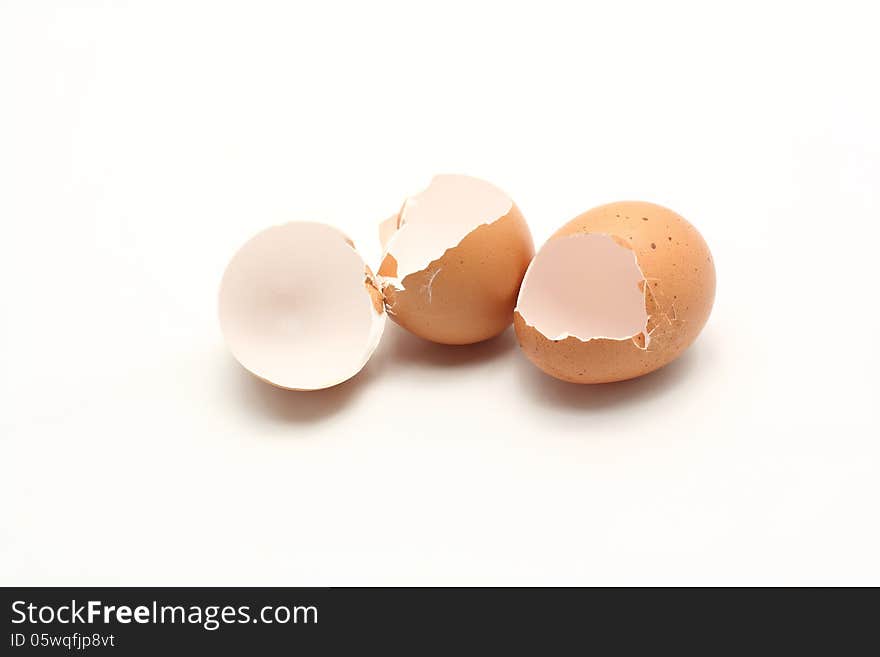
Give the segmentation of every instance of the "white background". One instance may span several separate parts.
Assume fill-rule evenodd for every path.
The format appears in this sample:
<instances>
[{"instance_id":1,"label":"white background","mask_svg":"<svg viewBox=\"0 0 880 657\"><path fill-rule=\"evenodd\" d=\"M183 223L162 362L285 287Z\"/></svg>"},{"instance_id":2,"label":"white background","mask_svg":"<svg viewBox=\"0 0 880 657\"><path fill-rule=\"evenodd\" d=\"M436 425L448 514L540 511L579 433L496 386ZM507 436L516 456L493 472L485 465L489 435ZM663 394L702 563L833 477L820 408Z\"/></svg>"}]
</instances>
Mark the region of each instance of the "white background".
<instances>
[{"instance_id":1,"label":"white background","mask_svg":"<svg viewBox=\"0 0 880 657\"><path fill-rule=\"evenodd\" d=\"M880 53L871 3L662 3L368 2L360 3L4 2L0 6L0 578L3 584L280 585L397 584L880 584L877 255L880 217ZM225 351L216 321L216 291L227 260L255 231L291 219L326 220L350 234L372 265L380 256L375 226L438 172L468 173L492 181L510 193L530 222L537 244L574 215L612 199L647 199L676 209L700 229L714 253L719 281L715 310L698 342L677 363L641 380L601 387L569 386L543 375L522 356L511 331L491 343L465 348L433 347L389 324L380 348L361 375L341 387L310 395L278 391L247 376Z\"/></svg>"}]
</instances>

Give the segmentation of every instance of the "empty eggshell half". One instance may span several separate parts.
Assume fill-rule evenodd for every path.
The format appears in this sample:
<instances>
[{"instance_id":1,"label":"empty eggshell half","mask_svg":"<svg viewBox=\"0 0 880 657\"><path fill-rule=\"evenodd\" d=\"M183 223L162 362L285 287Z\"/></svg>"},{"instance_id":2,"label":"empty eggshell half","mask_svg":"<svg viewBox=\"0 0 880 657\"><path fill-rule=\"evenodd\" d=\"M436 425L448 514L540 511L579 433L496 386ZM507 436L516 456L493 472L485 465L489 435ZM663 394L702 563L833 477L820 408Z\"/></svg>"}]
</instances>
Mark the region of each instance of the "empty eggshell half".
<instances>
[{"instance_id":1,"label":"empty eggshell half","mask_svg":"<svg viewBox=\"0 0 880 657\"><path fill-rule=\"evenodd\" d=\"M378 273L388 313L394 321L418 336L443 344L470 344L491 338L505 330L511 323L517 294L524 274L534 253L532 237L523 216L510 198L496 187L482 180L462 175L439 175L420 193L407 199L400 212L379 225L384 254Z\"/></svg>"},{"instance_id":2,"label":"empty eggshell half","mask_svg":"<svg viewBox=\"0 0 880 657\"><path fill-rule=\"evenodd\" d=\"M344 382L360 371L374 351L382 334L385 318L383 303L371 272L348 238L334 227L312 222L294 222L264 230L252 238L234 255L223 276L219 297L219 319L225 340L234 357L248 370L259 378L282 388L298 390L318 390Z\"/></svg>"},{"instance_id":3,"label":"empty eggshell half","mask_svg":"<svg viewBox=\"0 0 880 657\"><path fill-rule=\"evenodd\" d=\"M683 218L667 208L644 202L619 202L594 208L572 220L550 238L533 260L524 279L517 302L514 323L519 343L530 360L547 373L562 380L580 383L601 383L629 379L651 372L674 360L695 340L707 320L713 304L715 289L715 268L707 245L695 228Z\"/></svg>"}]
</instances>

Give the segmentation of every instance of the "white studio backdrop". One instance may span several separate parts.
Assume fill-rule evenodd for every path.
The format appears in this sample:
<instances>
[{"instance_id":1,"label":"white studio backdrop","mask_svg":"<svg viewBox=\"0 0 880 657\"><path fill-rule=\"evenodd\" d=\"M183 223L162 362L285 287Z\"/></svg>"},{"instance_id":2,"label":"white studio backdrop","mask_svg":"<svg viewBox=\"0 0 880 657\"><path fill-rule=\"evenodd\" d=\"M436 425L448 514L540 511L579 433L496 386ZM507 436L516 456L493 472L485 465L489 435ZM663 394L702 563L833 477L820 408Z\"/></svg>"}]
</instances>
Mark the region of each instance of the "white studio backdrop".
<instances>
[{"instance_id":1,"label":"white studio backdrop","mask_svg":"<svg viewBox=\"0 0 880 657\"><path fill-rule=\"evenodd\" d=\"M880 584L877 267L880 172L877 12L871 2L784 3L380 2L4 2L0 14L0 584L232 585L467 584ZM245 240L263 227L295 219L327 221L348 233L371 264L379 261L376 225L439 172L467 173L494 182L512 196L530 223L537 244L578 213L610 200L643 199L669 206L696 224L712 248L719 280L715 309L700 339L679 361L644 379L601 387L568 386L542 375L519 351L512 331L478 347L446 348L422 342L390 324L378 352L358 378L313 395L278 391L248 377L224 350L216 319L216 292L225 263Z\"/></svg>"}]
</instances>

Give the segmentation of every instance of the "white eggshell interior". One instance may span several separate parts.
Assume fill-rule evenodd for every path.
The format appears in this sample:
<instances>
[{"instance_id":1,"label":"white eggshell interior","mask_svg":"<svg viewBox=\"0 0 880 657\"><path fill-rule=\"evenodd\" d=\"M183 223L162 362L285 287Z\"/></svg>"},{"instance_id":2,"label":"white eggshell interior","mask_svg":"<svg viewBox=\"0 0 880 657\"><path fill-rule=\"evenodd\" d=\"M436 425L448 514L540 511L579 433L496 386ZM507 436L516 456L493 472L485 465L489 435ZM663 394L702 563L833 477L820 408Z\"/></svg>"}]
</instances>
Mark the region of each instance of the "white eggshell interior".
<instances>
[{"instance_id":1,"label":"white eggshell interior","mask_svg":"<svg viewBox=\"0 0 880 657\"><path fill-rule=\"evenodd\" d=\"M283 388L306 390L327 388L349 379L361 370L377 346L385 321L384 309L378 312L365 285L365 263L345 235L330 226L309 222L294 222L264 230L246 243L231 260L223 277L219 298L220 325L229 348L236 359L248 370L258 377Z\"/></svg>"},{"instance_id":2,"label":"white eggshell interior","mask_svg":"<svg viewBox=\"0 0 880 657\"><path fill-rule=\"evenodd\" d=\"M379 238L383 250L387 247L388 243L398 228L399 218L399 214L395 214L382 221L379 225Z\"/></svg>"},{"instance_id":3,"label":"white eggshell interior","mask_svg":"<svg viewBox=\"0 0 880 657\"><path fill-rule=\"evenodd\" d=\"M516 310L526 322L550 340L561 340L572 336L584 341L601 338L620 340L643 334L647 337L648 316L645 302L644 277L633 251L604 234L582 233L549 240L530 263L521 288Z\"/></svg>"},{"instance_id":4,"label":"white eggshell interior","mask_svg":"<svg viewBox=\"0 0 880 657\"><path fill-rule=\"evenodd\" d=\"M386 223L380 229L380 234L385 234L385 253L393 256L397 263L397 278L384 278L385 283L393 284L397 289L403 289L402 281L406 276L426 269L430 263L442 257L447 250L455 247L471 232L482 225L493 223L507 214L512 206L512 200L501 190L485 181L468 176L447 174L435 176L427 188L406 200L399 215L397 231L388 236L390 224Z\"/></svg>"}]
</instances>

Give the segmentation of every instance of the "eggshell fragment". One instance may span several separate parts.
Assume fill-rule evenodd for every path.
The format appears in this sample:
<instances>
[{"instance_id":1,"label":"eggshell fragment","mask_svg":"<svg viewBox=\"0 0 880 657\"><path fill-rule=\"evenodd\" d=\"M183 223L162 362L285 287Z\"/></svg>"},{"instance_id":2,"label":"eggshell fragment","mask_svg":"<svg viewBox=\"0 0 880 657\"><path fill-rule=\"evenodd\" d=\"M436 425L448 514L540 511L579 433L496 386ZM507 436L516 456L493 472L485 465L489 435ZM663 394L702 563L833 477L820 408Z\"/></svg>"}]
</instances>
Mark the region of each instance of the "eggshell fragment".
<instances>
[{"instance_id":1,"label":"eggshell fragment","mask_svg":"<svg viewBox=\"0 0 880 657\"><path fill-rule=\"evenodd\" d=\"M400 214L395 214L382 221L379 225L379 237L382 248L386 249L388 243L398 228Z\"/></svg>"},{"instance_id":2,"label":"eggshell fragment","mask_svg":"<svg viewBox=\"0 0 880 657\"><path fill-rule=\"evenodd\" d=\"M469 344L488 339L500 333L510 325L518 289L535 249L531 236L521 212L505 193L485 181L461 175L440 175L421 193L407 199L397 217L386 220L380 228L385 253L378 273L389 314L394 321L415 334L431 341L448 344Z\"/></svg>"},{"instance_id":3,"label":"eggshell fragment","mask_svg":"<svg viewBox=\"0 0 880 657\"><path fill-rule=\"evenodd\" d=\"M375 349L383 331L385 319L384 306L371 272L346 236L335 228L314 222L294 222L264 230L251 239L235 255L224 273L219 296L219 319L225 340L234 357L254 375L276 386L296 390L315 390L330 387L351 378L361 370Z\"/></svg>"},{"instance_id":4,"label":"eggshell fragment","mask_svg":"<svg viewBox=\"0 0 880 657\"><path fill-rule=\"evenodd\" d=\"M715 294L715 268L708 247L696 229L682 217L667 208L644 202L618 202L592 209L571 221L551 237L531 263L519 294L514 323L519 343L529 359L545 372L562 380L580 383L601 383L630 379L655 370L676 359L696 338L709 317Z\"/></svg>"}]
</instances>

